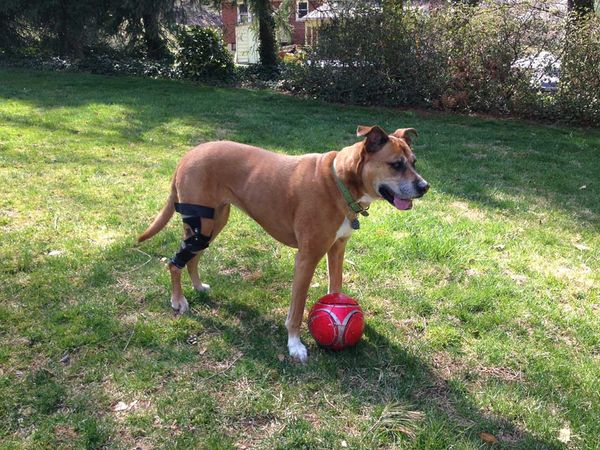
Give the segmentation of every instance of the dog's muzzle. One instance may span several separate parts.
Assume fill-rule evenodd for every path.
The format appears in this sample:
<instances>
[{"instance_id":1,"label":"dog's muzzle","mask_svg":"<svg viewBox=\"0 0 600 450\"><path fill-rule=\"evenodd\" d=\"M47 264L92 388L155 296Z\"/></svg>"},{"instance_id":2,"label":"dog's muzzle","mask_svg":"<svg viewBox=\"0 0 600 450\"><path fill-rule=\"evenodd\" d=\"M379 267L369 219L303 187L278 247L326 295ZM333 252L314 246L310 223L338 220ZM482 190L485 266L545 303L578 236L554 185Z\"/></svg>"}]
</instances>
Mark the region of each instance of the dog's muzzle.
<instances>
[{"instance_id":1,"label":"dog's muzzle","mask_svg":"<svg viewBox=\"0 0 600 450\"><path fill-rule=\"evenodd\" d=\"M397 193L386 185L381 185L378 190L379 194L386 200L395 207L400 210L407 210L412 208L412 199L421 197L429 190L429 185L425 180L421 179L413 182L408 189L404 189L402 193Z\"/></svg>"}]
</instances>

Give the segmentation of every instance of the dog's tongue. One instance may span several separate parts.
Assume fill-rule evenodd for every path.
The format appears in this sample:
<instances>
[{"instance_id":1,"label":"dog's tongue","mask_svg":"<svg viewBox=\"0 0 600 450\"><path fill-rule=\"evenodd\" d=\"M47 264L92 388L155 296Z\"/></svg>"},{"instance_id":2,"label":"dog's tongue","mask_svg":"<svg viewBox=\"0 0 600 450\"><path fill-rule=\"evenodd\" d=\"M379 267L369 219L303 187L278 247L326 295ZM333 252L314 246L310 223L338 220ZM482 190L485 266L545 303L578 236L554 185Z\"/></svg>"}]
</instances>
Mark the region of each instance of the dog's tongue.
<instances>
[{"instance_id":1,"label":"dog's tongue","mask_svg":"<svg viewBox=\"0 0 600 450\"><path fill-rule=\"evenodd\" d=\"M397 209L402 210L406 210L411 209L412 205L412 201L410 200L401 199L397 197L394 197L394 205Z\"/></svg>"}]
</instances>

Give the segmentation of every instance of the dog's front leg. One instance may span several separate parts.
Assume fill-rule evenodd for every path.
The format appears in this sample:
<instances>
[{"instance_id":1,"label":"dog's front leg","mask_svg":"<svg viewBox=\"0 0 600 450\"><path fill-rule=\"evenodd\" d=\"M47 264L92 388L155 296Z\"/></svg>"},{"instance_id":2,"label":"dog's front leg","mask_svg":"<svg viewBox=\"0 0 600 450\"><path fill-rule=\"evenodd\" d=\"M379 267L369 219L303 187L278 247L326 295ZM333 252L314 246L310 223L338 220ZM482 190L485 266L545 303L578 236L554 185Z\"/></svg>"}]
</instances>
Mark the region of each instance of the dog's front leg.
<instances>
[{"instance_id":1,"label":"dog's front leg","mask_svg":"<svg viewBox=\"0 0 600 450\"><path fill-rule=\"evenodd\" d=\"M287 318L285 324L288 331L288 347L290 356L302 362L306 362L307 358L307 350L300 340L300 332L306 300L309 286L315 271L317 265L322 256L317 256L299 251L296 256L292 292L292 299Z\"/></svg>"},{"instance_id":2,"label":"dog's front leg","mask_svg":"<svg viewBox=\"0 0 600 450\"><path fill-rule=\"evenodd\" d=\"M343 269L343 265L345 249L348 239L349 238L340 238L334 242L334 243L327 253L327 263L329 283L328 293L340 293L342 287Z\"/></svg>"}]
</instances>

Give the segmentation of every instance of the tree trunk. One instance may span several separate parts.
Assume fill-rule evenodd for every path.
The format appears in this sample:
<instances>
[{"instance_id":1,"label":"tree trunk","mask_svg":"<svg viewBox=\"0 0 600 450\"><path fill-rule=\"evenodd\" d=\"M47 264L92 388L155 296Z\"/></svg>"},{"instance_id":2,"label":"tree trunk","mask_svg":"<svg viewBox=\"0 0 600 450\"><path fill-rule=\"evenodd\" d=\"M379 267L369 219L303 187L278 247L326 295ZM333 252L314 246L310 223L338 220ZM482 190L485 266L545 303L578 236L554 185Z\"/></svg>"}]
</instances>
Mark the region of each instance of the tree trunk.
<instances>
[{"instance_id":1,"label":"tree trunk","mask_svg":"<svg viewBox=\"0 0 600 450\"><path fill-rule=\"evenodd\" d=\"M79 59L83 58L84 54L83 49L83 37L82 24L75 19L72 18L70 9L71 7L68 2L62 1L60 3L60 11L58 15L57 33L58 39L59 53L63 56L73 56Z\"/></svg>"},{"instance_id":2,"label":"tree trunk","mask_svg":"<svg viewBox=\"0 0 600 450\"><path fill-rule=\"evenodd\" d=\"M261 65L268 67L272 67L276 66L277 60L275 36L275 25L272 13L271 4L269 0L253 0L254 11L256 12L259 24L259 53Z\"/></svg>"},{"instance_id":3,"label":"tree trunk","mask_svg":"<svg viewBox=\"0 0 600 450\"><path fill-rule=\"evenodd\" d=\"M144 12L142 15L142 20L144 27L144 38L146 45L148 56L152 59L162 59L165 55L165 45L160 35L158 16L155 12Z\"/></svg>"}]
</instances>

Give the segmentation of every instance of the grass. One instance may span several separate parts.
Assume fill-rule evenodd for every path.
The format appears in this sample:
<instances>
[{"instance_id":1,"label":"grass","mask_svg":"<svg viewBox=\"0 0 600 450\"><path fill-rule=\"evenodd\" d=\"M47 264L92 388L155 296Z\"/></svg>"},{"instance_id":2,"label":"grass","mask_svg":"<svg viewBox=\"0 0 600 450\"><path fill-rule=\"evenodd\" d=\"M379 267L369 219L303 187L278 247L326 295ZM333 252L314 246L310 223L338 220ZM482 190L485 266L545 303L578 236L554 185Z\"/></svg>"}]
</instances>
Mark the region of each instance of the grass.
<instances>
[{"instance_id":1,"label":"grass","mask_svg":"<svg viewBox=\"0 0 600 450\"><path fill-rule=\"evenodd\" d=\"M423 114L389 109L340 107L259 91L211 88L176 82L1 69L0 74L0 411L0 448L368 448L461 449L485 447L480 432L495 435L501 448L597 448L600 418L600 275L600 132L454 115ZM284 322L291 284L293 251L275 242L239 211L201 262L202 279L214 287L209 295L196 295L186 283L191 313L175 318L168 305L168 277L161 261L178 247L179 225L175 220L154 239L138 247L134 241L164 203L174 165L189 147L203 141L227 138L291 154L329 151L354 142L357 124L379 124L387 128L416 127L420 134L415 146L421 172L433 187L411 212L401 213L383 203L375 204L348 246L344 291L360 300L368 319L365 335L358 347L338 354L320 350L304 330L311 360L300 366L287 359ZM326 291L326 271L321 263L309 294L309 305Z\"/></svg>"}]
</instances>

